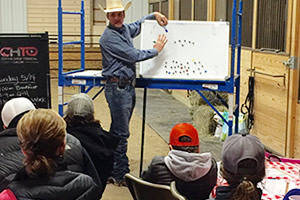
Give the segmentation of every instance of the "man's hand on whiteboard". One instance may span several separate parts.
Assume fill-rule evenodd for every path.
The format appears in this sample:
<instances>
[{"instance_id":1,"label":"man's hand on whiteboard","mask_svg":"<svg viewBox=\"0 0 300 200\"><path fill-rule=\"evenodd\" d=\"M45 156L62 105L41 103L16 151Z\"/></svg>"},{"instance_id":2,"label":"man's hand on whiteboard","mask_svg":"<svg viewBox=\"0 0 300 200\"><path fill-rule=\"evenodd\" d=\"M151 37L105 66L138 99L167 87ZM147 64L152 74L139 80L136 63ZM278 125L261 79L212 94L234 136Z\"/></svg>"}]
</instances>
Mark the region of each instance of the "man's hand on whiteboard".
<instances>
[{"instance_id":1,"label":"man's hand on whiteboard","mask_svg":"<svg viewBox=\"0 0 300 200\"><path fill-rule=\"evenodd\" d=\"M159 35L156 42L155 43L153 47L157 49L158 52L161 52L163 49L168 40L166 36L167 35L162 34L164 35L159 34Z\"/></svg>"},{"instance_id":2,"label":"man's hand on whiteboard","mask_svg":"<svg viewBox=\"0 0 300 200\"><path fill-rule=\"evenodd\" d=\"M154 12L154 14L159 25L162 26L166 26L168 24L168 20L166 16L159 12Z\"/></svg>"}]
</instances>

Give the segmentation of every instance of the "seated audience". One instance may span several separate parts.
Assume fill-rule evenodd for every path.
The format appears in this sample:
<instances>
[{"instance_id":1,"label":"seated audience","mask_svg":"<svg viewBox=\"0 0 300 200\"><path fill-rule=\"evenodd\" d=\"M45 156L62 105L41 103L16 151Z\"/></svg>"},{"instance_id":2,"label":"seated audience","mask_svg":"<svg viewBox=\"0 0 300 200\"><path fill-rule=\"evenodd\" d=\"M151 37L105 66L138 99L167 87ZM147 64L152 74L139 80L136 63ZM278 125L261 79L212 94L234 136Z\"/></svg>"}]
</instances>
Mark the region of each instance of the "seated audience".
<instances>
[{"instance_id":1,"label":"seated audience","mask_svg":"<svg viewBox=\"0 0 300 200\"><path fill-rule=\"evenodd\" d=\"M16 127L18 122L23 115L31 110L36 109L32 102L28 99L24 97L19 97L10 100L6 102L2 110L1 115L4 126L6 129L0 133L0 154L2 155L0 158L1 167L0 174L0 191L7 187L17 172L17 171L21 169L23 165L22 161L24 157L20 147L19 142L16 131ZM78 140L70 134L67 134L67 141L66 150L64 158L67 164L68 169L72 171L84 173L92 177L97 184L101 184L96 170L89 156Z\"/></svg>"},{"instance_id":2,"label":"seated audience","mask_svg":"<svg viewBox=\"0 0 300 200\"><path fill-rule=\"evenodd\" d=\"M112 171L114 160L114 152L116 148L119 141L119 137L104 130L102 128L99 121L94 118L94 106L93 101L87 94L83 93L79 93L72 96L68 103L68 106L64 118L67 124L67 132L79 139L82 145L87 151L91 158L97 170L104 190L107 182L108 177L110 176Z\"/></svg>"},{"instance_id":3,"label":"seated audience","mask_svg":"<svg viewBox=\"0 0 300 200\"><path fill-rule=\"evenodd\" d=\"M265 158L264 147L258 138L252 135L244 134L236 134L231 136L226 139L223 145L222 152L222 163L220 168L220 172L222 176L227 182L230 186L221 186L217 187L216 192L216 200L257 200L261 199L262 194L262 190L259 188L257 188L257 184L262 181L265 175Z\"/></svg>"},{"instance_id":4,"label":"seated audience","mask_svg":"<svg viewBox=\"0 0 300 200\"><path fill-rule=\"evenodd\" d=\"M200 153L198 133L196 129L191 124L185 123L181 123L174 126L170 132L169 143L170 151L166 157L160 156L154 157L147 170L143 172L142 177L143 179L153 183L168 185L175 180L177 190L189 200L196 200L207 199L211 191L216 184L217 176L217 168L216 161L212 158L211 153Z\"/></svg>"},{"instance_id":5,"label":"seated audience","mask_svg":"<svg viewBox=\"0 0 300 200\"><path fill-rule=\"evenodd\" d=\"M17 133L22 151L24 154L24 168L20 169L8 187L18 199L66 199L73 200L77 199L84 200L99 200L100 196L98 185L93 180L91 177L81 173L72 172L68 170L63 158L66 144L66 126L65 122L55 111L48 109L36 109L28 112L21 118L17 126Z\"/></svg>"}]
</instances>

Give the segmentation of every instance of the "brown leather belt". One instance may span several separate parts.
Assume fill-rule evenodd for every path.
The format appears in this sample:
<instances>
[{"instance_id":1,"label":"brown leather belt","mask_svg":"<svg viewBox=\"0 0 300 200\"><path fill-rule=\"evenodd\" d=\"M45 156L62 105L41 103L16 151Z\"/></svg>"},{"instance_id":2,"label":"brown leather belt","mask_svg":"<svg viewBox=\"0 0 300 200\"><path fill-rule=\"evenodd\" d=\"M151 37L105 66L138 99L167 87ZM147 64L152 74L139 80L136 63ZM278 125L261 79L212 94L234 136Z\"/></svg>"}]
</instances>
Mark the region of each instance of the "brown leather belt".
<instances>
[{"instance_id":1,"label":"brown leather belt","mask_svg":"<svg viewBox=\"0 0 300 200\"><path fill-rule=\"evenodd\" d=\"M135 86L133 85L135 81L129 79L116 77L108 77L106 83L118 83L122 85L130 85Z\"/></svg>"},{"instance_id":2,"label":"brown leather belt","mask_svg":"<svg viewBox=\"0 0 300 200\"><path fill-rule=\"evenodd\" d=\"M107 83L120 83L122 81L124 83L130 83L130 80L128 79L123 78L122 80L118 77L111 77L107 78Z\"/></svg>"}]
</instances>

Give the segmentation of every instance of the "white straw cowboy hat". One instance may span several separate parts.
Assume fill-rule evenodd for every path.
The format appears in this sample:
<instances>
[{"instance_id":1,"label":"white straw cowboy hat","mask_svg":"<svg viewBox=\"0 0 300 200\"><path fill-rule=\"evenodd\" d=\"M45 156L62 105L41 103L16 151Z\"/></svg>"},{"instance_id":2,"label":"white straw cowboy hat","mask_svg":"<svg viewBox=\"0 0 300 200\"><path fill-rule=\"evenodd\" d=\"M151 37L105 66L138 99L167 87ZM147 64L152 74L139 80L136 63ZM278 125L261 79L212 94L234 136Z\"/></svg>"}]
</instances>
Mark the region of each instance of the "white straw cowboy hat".
<instances>
[{"instance_id":1,"label":"white straw cowboy hat","mask_svg":"<svg viewBox=\"0 0 300 200\"><path fill-rule=\"evenodd\" d=\"M104 13L117 12L125 11L131 6L132 2L130 1L128 1L125 5L124 7L121 0L106 0L106 9L104 9L99 3L98 5L102 11L106 12Z\"/></svg>"}]
</instances>

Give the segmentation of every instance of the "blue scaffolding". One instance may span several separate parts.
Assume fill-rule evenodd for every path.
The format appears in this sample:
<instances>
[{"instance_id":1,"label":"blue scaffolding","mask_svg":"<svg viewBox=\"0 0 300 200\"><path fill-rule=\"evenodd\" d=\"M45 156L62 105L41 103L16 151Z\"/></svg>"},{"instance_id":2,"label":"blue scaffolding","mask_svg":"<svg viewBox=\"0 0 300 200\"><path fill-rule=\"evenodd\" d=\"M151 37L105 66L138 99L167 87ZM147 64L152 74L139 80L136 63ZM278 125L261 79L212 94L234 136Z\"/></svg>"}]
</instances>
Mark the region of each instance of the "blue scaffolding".
<instances>
[{"instance_id":1,"label":"blue scaffolding","mask_svg":"<svg viewBox=\"0 0 300 200\"><path fill-rule=\"evenodd\" d=\"M225 81L213 80L186 80L164 79L142 78L136 78L136 88L144 88L143 118L142 131L141 156L140 174L142 170L144 139L146 107L147 88L152 89L172 89L195 90L220 117L229 126L229 135L233 134L233 116L235 116L235 132L238 132L238 122L240 98L240 71L241 49L242 10L243 5L243 1L239 0L239 9L237 13L237 0L233 0L231 32L231 66L230 75ZM98 93L92 98L94 99L103 91L105 83L100 71L85 71L85 55L84 8L84 0L81 1L81 12L71 12L63 11L61 5L61 0L59 0L58 7L58 52L59 56L58 93L58 106L60 115L63 115L63 106L66 104L63 100L63 87L68 86L79 86L82 92L87 93L94 87L102 87ZM63 14L78 14L81 18L81 37L80 41L68 42L63 43L63 33L62 18ZM63 46L71 44L81 44L81 65L80 69L68 72L63 72ZM202 93L203 90L207 90L216 92L220 91L228 93L228 121L221 114ZM237 61L235 57L236 49L237 51Z\"/></svg>"}]
</instances>

